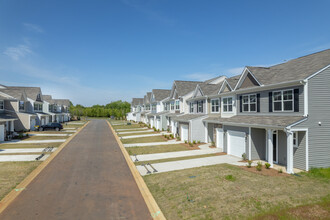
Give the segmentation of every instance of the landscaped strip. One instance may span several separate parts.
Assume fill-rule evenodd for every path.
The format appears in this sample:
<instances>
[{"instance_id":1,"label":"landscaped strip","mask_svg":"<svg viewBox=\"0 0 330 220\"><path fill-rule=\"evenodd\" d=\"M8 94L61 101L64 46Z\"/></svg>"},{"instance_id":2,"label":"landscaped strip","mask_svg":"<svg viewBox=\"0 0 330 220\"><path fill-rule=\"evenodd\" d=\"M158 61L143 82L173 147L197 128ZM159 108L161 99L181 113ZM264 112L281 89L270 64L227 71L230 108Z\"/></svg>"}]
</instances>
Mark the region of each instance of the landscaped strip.
<instances>
[{"instance_id":1,"label":"landscaped strip","mask_svg":"<svg viewBox=\"0 0 330 220\"><path fill-rule=\"evenodd\" d=\"M76 133L69 137L65 142L61 144L59 148L53 153L43 162L26 177L21 183L16 186L16 191L15 189L8 193L0 202L0 213L5 210L5 209L22 191L31 183L33 179L37 177L40 172L51 162L66 145L82 130L86 127L89 122L87 122L81 127L79 129Z\"/></svg>"},{"instance_id":2,"label":"landscaped strip","mask_svg":"<svg viewBox=\"0 0 330 220\"><path fill-rule=\"evenodd\" d=\"M161 220L165 220L166 219L163 213L156 202L152 195L143 179L137 170L134 164L130 158L129 154L128 154L120 140L115 131L108 120L107 121L107 122L112 132L115 137L118 144L131 171L132 174L143 197L153 219Z\"/></svg>"}]
</instances>

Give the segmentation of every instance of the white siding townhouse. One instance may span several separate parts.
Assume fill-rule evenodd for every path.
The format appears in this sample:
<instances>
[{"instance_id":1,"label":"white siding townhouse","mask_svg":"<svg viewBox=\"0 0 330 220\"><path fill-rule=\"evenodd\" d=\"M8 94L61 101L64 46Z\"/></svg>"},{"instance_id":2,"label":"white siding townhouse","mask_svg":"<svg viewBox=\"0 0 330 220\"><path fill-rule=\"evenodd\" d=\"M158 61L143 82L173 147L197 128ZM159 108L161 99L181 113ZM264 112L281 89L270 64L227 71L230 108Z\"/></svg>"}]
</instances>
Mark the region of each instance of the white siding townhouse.
<instances>
[{"instance_id":1,"label":"white siding townhouse","mask_svg":"<svg viewBox=\"0 0 330 220\"><path fill-rule=\"evenodd\" d=\"M4 93L0 92L0 141L4 141L6 140L11 136L14 131L14 121L15 121L19 118L14 117L7 112L6 106L9 106L9 102L14 100L16 99ZM1 88L1 84L0 86Z\"/></svg>"}]
</instances>

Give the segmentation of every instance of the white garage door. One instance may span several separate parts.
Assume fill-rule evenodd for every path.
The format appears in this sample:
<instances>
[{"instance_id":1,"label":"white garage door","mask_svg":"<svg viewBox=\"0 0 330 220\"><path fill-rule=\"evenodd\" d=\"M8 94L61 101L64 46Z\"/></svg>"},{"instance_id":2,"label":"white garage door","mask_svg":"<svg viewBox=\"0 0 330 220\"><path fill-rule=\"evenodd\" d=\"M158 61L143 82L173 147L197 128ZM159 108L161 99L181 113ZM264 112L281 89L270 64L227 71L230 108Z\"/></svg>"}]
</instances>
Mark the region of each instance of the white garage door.
<instances>
[{"instance_id":1,"label":"white garage door","mask_svg":"<svg viewBox=\"0 0 330 220\"><path fill-rule=\"evenodd\" d=\"M3 129L5 128L4 125L0 125L0 141L4 141L5 136L4 133L5 130Z\"/></svg>"},{"instance_id":2,"label":"white garage door","mask_svg":"<svg viewBox=\"0 0 330 220\"><path fill-rule=\"evenodd\" d=\"M228 131L228 154L230 154L238 157L242 157L242 154L245 153L245 132L232 131Z\"/></svg>"},{"instance_id":3,"label":"white garage door","mask_svg":"<svg viewBox=\"0 0 330 220\"><path fill-rule=\"evenodd\" d=\"M161 130L160 125L160 119L157 119L156 124L156 128L160 130Z\"/></svg>"},{"instance_id":4,"label":"white garage door","mask_svg":"<svg viewBox=\"0 0 330 220\"><path fill-rule=\"evenodd\" d=\"M45 120L46 119L42 118L41 123L41 125L44 125L45 124Z\"/></svg>"},{"instance_id":5,"label":"white garage door","mask_svg":"<svg viewBox=\"0 0 330 220\"><path fill-rule=\"evenodd\" d=\"M150 122L151 128L155 127L154 126L154 119L152 118L151 117Z\"/></svg>"},{"instance_id":6,"label":"white garage door","mask_svg":"<svg viewBox=\"0 0 330 220\"><path fill-rule=\"evenodd\" d=\"M182 135L181 140L184 141L188 141L188 125L181 125L181 137Z\"/></svg>"},{"instance_id":7,"label":"white garage door","mask_svg":"<svg viewBox=\"0 0 330 220\"><path fill-rule=\"evenodd\" d=\"M36 120L34 119L30 119L30 130L35 130L35 127L34 127L36 124Z\"/></svg>"},{"instance_id":8,"label":"white garage door","mask_svg":"<svg viewBox=\"0 0 330 220\"><path fill-rule=\"evenodd\" d=\"M217 148L222 148L223 150L223 129L221 128L216 128L216 136L217 142L216 144Z\"/></svg>"}]
</instances>

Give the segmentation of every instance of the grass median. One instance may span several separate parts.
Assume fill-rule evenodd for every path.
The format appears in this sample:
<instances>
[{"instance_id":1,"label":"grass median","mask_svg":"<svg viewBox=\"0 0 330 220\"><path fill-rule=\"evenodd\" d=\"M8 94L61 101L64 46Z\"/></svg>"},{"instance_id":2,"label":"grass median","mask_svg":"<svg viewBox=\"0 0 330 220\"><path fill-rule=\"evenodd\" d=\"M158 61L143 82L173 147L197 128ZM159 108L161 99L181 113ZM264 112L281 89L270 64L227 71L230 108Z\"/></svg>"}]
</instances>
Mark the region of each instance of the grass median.
<instances>
[{"instance_id":1,"label":"grass median","mask_svg":"<svg viewBox=\"0 0 330 220\"><path fill-rule=\"evenodd\" d=\"M0 149L6 149L23 148L41 148L54 147L58 147L63 143L41 143L39 144L0 144Z\"/></svg>"},{"instance_id":2,"label":"grass median","mask_svg":"<svg viewBox=\"0 0 330 220\"><path fill-rule=\"evenodd\" d=\"M154 146L136 147L130 147L126 148L127 152L131 155L137 154L135 155L148 154L158 153L173 152L180 151L195 150L195 149L183 144L174 144L170 145L164 145Z\"/></svg>"}]
</instances>

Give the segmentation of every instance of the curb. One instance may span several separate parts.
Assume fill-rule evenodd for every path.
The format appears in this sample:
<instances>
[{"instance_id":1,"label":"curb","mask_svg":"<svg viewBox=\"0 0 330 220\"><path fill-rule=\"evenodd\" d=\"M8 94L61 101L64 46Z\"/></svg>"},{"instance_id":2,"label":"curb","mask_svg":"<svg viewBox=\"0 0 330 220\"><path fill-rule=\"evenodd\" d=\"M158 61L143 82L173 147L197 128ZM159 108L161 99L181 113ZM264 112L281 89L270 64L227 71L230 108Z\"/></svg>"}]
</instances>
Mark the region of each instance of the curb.
<instances>
[{"instance_id":1,"label":"curb","mask_svg":"<svg viewBox=\"0 0 330 220\"><path fill-rule=\"evenodd\" d=\"M71 136L64 142L59 146L57 150L53 153L35 169L20 183L14 188L19 189L25 189L42 171L58 154L76 135L86 127L89 122L90 121L86 122L83 126L79 128L77 132ZM23 190L19 190L17 191L14 189L8 193L0 202L0 213L2 213L11 203Z\"/></svg>"},{"instance_id":2,"label":"curb","mask_svg":"<svg viewBox=\"0 0 330 220\"><path fill-rule=\"evenodd\" d=\"M147 186L130 157L115 131L108 120L107 121L107 122L111 130L115 137L118 144L129 167L136 183L141 193L146 204L153 219L162 220L166 220L166 219L163 213L160 209L154 198L149 190Z\"/></svg>"}]
</instances>

